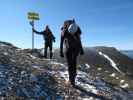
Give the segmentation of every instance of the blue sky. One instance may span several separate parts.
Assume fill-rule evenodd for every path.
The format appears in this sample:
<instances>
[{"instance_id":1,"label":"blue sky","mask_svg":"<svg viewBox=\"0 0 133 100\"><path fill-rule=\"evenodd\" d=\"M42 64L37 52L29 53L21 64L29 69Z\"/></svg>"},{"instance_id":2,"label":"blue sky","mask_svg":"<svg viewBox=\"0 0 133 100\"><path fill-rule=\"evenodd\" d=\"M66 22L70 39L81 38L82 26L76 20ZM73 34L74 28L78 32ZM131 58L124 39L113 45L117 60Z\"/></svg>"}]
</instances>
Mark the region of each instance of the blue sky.
<instances>
[{"instance_id":1,"label":"blue sky","mask_svg":"<svg viewBox=\"0 0 133 100\"><path fill-rule=\"evenodd\" d=\"M0 4L0 36L0 40L12 43L17 46L23 48L31 48L31 27L27 18L27 12L32 11L39 13L40 17L40 20L35 22L35 27L38 31L42 31L44 27L48 24L56 38L56 43L54 43L54 47L59 47L60 39L60 28L63 23L64 20L74 18L76 19L76 21L81 28L83 34L82 35L82 41L84 46L89 46L87 47L96 46L112 46L117 48L118 49L133 49L133 44L132 46L133 40L133 0L2 0ZM35 35L35 48L39 48L43 47L43 37L39 35Z\"/></svg>"}]
</instances>

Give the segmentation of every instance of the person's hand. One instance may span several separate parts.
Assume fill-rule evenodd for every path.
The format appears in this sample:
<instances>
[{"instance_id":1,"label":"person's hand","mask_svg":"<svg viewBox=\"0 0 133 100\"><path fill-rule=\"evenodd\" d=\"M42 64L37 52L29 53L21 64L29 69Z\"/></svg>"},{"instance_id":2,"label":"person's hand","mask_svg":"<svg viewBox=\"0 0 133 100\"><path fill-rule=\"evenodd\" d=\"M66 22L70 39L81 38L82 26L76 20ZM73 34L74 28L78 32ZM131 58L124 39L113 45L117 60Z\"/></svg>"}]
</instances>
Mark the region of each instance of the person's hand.
<instances>
[{"instance_id":1,"label":"person's hand","mask_svg":"<svg viewBox=\"0 0 133 100\"><path fill-rule=\"evenodd\" d=\"M55 39L52 41L55 42Z\"/></svg>"},{"instance_id":2,"label":"person's hand","mask_svg":"<svg viewBox=\"0 0 133 100\"><path fill-rule=\"evenodd\" d=\"M33 27L32 29L33 33L35 31Z\"/></svg>"},{"instance_id":3,"label":"person's hand","mask_svg":"<svg viewBox=\"0 0 133 100\"><path fill-rule=\"evenodd\" d=\"M31 31L36 32L34 28L31 29L33 30Z\"/></svg>"},{"instance_id":4,"label":"person's hand","mask_svg":"<svg viewBox=\"0 0 133 100\"><path fill-rule=\"evenodd\" d=\"M62 57L63 59L64 55L63 52L60 52L60 57Z\"/></svg>"}]
</instances>

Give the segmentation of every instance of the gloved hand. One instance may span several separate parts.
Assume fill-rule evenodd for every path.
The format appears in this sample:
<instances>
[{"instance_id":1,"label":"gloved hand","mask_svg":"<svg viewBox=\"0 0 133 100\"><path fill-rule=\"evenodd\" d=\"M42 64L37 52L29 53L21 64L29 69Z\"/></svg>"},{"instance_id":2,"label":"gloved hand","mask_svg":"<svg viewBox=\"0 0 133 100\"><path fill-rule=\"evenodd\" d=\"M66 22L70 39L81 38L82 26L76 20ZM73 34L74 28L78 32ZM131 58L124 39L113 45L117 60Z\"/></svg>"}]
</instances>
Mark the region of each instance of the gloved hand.
<instances>
[{"instance_id":1,"label":"gloved hand","mask_svg":"<svg viewBox=\"0 0 133 100\"><path fill-rule=\"evenodd\" d=\"M55 39L52 41L55 42Z\"/></svg>"},{"instance_id":2,"label":"gloved hand","mask_svg":"<svg viewBox=\"0 0 133 100\"><path fill-rule=\"evenodd\" d=\"M63 52L60 52L60 57L64 57L64 56Z\"/></svg>"},{"instance_id":3,"label":"gloved hand","mask_svg":"<svg viewBox=\"0 0 133 100\"><path fill-rule=\"evenodd\" d=\"M36 29L32 28L32 31L35 32L35 30Z\"/></svg>"}]
</instances>

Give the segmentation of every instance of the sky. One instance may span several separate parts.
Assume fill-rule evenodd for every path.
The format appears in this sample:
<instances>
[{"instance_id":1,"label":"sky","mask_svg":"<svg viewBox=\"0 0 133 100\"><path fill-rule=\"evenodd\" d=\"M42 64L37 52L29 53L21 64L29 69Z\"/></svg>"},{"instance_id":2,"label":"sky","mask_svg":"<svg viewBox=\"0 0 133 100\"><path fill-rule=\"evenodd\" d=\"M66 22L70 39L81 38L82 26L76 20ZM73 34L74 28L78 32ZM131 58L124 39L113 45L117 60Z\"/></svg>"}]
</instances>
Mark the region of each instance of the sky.
<instances>
[{"instance_id":1,"label":"sky","mask_svg":"<svg viewBox=\"0 0 133 100\"><path fill-rule=\"evenodd\" d=\"M31 26L29 25L29 21L27 18L27 13L30 12L34 12L39 13L40 20L39 21L35 21L35 29L39 31L42 31L46 25L49 25L52 31L56 38L56 43L54 43L54 47L59 47L60 43L60 28L63 23L65 20L75 18L76 22L81 28L82 32L82 37L81 35L83 46L87 47L100 46L116 47L117 49L124 50L132 49L133 51L133 44L132 46L133 40L133 0L1 0L0 7L0 41L10 42L11 43L18 47L23 48L30 48L32 47L31 42L32 35ZM42 48L44 43L43 39L44 38L40 35L35 34L35 48Z\"/></svg>"}]
</instances>

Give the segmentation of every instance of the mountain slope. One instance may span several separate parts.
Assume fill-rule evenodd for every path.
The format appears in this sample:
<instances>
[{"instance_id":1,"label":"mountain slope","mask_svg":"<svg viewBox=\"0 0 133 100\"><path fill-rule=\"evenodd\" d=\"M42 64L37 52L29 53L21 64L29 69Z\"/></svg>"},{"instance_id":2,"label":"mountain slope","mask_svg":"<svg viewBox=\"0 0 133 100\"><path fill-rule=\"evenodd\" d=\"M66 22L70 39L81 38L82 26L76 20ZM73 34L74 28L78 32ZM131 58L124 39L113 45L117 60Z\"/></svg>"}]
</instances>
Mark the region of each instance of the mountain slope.
<instances>
[{"instance_id":1,"label":"mountain slope","mask_svg":"<svg viewBox=\"0 0 133 100\"><path fill-rule=\"evenodd\" d=\"M132 74L133 70L133 60L127 56L122 54L121 52L116 49L112 47L93 47L89 48L84 48L85 54L86 55L80 56L79 56L78 60L78 64L82 66L83 64L83 66L87 64L87 65L91 66L89 70L86 70L86 72L96 77L97 75L106 81L119 86L123 86L122 84L126 85L126 87L129 87L133 89L133 84L132 86L133 78ZM59 50L57 49L55 50L54 51L54 58L58 59L56 60L63 63L67 62L65 60L65 59L60 58L59 55ZM121 82L121 80L123 81L124 79L124 82Z\"/></svg>"},{"instance_id":2,"label":"mountain slope","mask_svg":"<svg viewBox=\"0 0 133 100\"><path fill-rule=\"evenodd\" d=\"M108 67L109 70L115 70L117 69L118 72L118 69L121 70L121 72L131 75L132 75L133 69L133 59L129 58L128 56L124 55L119 51L114 48L110 47L93 47L91 48L86 48L84 49L85 53L84 55L79 57L78 59L78 63L80 64L87 63L92 66L103 66ZM58 61L62 62L66 62L65 60L59 57L59 51L57 48L54 53L54 59L55 57ZM113 67L115 66L119 67L117 68L119 69ZM102 55L100 54L101 52L102 54Z\"/></svg>"},{"instance_id":3,"label":"mountain slope","mask_svg":"<svg viewBox=\"0 0 133 100\"><path fill-rule=\"evenodd\" d=\"M118 85L112 84L106 81L100 75L96 75L99 73L96 68L100 68L101 64L99 67L96 67L92 64L96 62L94 62L89 65L89 64L81 62L79 62L83 64L79 65L78 66L78 74L76 80L77 87L73 87L67 83L68 78L67 65L60 62L59 63L59 59L51 59L53 60L39 58L40 55L38 50L31 51L30 49L23 50L4 42L0 42L0 98L4 98L10 100L12 97L18 99L28 99L26 100L33 99L33 100L40 99L46 99L67 100L80 100L89 99L94 100L96 99L101 100L116 99L127 100L125 99L132 100L133 98L133 91L128 88L129 87L124 86L125 82L121 82L123 87L122 88ZM95 55L101 59L106 60L104 61L100 60L100 63L109 62L108 60L96 53ZM105 66L102 68L106 67L109 68L111 67L106 66L111 64L110 63ZM118 72L114 69L114 71Z\"/></svg>"},{"instance_id":4,"label":"mountain slope","mask_svg":"<svg viewBox=\"0 0 133 100\"><path fill-rule=\"evenodd\" d=\"M132 74L133 70L133 66L132 68L133 64L133 59L129 58L128 56L124 55L119 51L114 48L98 47L100 48L96 48L97 51L101 51L106 54L112 59L116 62L119 69L127 74L130 74L128 75Z\"/></svg>"}]
</instances>

